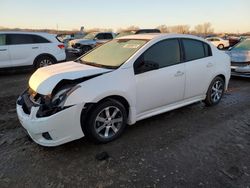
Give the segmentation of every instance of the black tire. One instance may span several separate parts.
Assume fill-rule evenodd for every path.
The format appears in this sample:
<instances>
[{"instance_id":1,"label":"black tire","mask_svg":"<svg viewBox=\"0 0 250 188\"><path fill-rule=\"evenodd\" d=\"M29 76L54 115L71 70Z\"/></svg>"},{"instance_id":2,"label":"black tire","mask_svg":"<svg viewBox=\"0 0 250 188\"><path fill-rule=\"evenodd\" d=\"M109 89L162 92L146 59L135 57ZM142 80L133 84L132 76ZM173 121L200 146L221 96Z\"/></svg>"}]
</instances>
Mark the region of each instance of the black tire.
<instances>
[{"instance_id":1,"label":"black tire","mask_svg":"<svg viewBox=\"0 0 250 188\"><path fill-rule=\"evenodd\" d=\"M41 56L36 59L34 63L34 65L35 69L36 69L47 66L51 65L56 63L56 60L53 58L49 56L43 55L45 56Z\"/></svg>"},{"instance_id":2,"label":"black tire","mask_svg":"<svg viewBox=\"0 0 250 188\"><path fill-rule=\"evenodd\" d=\"M223 44L219 44L217 48L221 50L224 49L224 45Z\"/></svg>"},{"instance_id":3,"label":"black tire","mask_svg":"<svg viewBox=\"0 0 250 188\"><path fill-rule=\"evenodd\" d=\"M112 141L120 137L124 130L126 126L127 122L127 112L123 104L116 100L110 99L111 100L106 100L95 106L88 112L87 117L85 122L83 122L84 117L83 119L82 117L82 122L83 132L84 132L87 139L96 143L107 143ZM106 110L107 109L109 109L109 117L107 117ZM114 117L112 120L112 118L113 114L116 110L118 111ZM116 123L114 122L118 120L122 120ZM106 130L108 133L108 135L106 135ZM109 119L110 116L111 119ZM105 123L104 121L105 118Z\"/></svg>"},{"instance_id":4,"label":"black tire","mask_svg":"<svg viewBox=\"0 0 250 188\"><path fill-rule=\"evenodd\" d=\"M225 85L225 82L223 78L222 80L222 78L218 76L219 77L215 77L211 83L209 87L206 95L206 99L204 101L207 106L212 106L216 105L220 102L222 97L223 97Z\"/></svg>"}]
</instances>

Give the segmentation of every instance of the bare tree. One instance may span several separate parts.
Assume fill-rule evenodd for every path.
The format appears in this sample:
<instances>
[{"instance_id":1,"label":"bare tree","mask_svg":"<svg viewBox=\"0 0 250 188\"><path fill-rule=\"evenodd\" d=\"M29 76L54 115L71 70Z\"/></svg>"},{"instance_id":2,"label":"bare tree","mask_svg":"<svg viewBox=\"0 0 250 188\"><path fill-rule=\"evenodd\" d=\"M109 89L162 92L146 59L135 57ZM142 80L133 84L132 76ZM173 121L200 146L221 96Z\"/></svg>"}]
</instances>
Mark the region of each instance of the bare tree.
<instances>
[{"instance_id":1,"label":"bare tree","mask_svg":"<svg viewBox=\"0 0 250 188\"><path fill-rule=\"evenodd\" d=\"M119 28L117 31L117 33L125 32L126 31L132 31L141 29L137 26L134 25L130 26L126 28Z\"/></svg>"},{"instance_id":2,"label":"bare tree","mask_svg":"<svg viewBox=\"0 0 250 188\"><path fill-rule=\"evenodd\" d=\"M156 28L158 29L162 32L160 33L169 33L169 28L165 25L161 25Z\"/></svg>"},{"instance_id":3,"label":"bare tree","mask_svg":"<svg viewBox=\"0 0 250 188\"><path fill-rule=\"evenodd\" d=\"M169 27L169 31L173 33L178 33L185 34L190 33L190 26L188 25L177 25Z\"/></svg>"},{"instance_id":4,"label":"bare tree","mask_svg":"<svg viewBox=\"0 0 250 188\"><path fill-rule=\"evenodd\" d=\"M194 32L197 34L203 34L205 35L214 33L214 29L212 28L212 24L208 22L205 23L196 25L194 29Z\"/></svg>"}]
</instances>

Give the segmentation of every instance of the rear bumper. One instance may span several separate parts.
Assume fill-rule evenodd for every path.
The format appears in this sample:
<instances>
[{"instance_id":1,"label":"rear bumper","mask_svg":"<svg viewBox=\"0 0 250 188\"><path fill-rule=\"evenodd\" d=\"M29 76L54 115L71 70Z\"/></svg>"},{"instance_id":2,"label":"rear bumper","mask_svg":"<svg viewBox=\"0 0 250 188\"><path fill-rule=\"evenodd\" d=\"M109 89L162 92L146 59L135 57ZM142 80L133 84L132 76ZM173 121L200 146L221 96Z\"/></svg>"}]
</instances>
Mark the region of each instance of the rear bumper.
<instances>
[{"instance_id":1,"label":"rear bumper","mask_svg":"<svg viewBox=\"0 0 250 188\"><path fill-rule=\"evenodd\" d=\"M55 57L57 61L57 62L61 62L66 61L66 52L65 51L61 53L55 55Z\"/></svg>"}]
</instances>

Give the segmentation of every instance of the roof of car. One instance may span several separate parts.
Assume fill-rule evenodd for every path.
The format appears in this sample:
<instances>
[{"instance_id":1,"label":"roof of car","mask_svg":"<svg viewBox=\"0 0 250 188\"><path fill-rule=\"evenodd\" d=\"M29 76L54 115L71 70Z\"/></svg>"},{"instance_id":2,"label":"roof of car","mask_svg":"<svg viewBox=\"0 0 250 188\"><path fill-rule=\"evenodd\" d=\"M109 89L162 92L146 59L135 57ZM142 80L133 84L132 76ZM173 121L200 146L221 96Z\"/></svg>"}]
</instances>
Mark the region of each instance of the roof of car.
<instances>
[{"instance_id":1,"label":"roof of car","mask_svg":"<svg viewBox=\"0 0 250 188\"><path fill-rule=\"evenodd\" d=\"M0 31L0 34L30 34L45 35L55 35L57 34L52 34L44 32L32 32L18 31Z\"/></svg>"},{"instance_id":2,"label":"roof of car","mask_svg":"<svg viewBox=\"0 0 250 188\"><path fill-rule=\"evenodd\" d=\"M169 38L188 38L200 40L205 40L200 37L194 36L195 35L179 34L169 34L155 33L152 33L148 34L144 34L130 35L117 38L120 39L131 39L144 40L148 40Z\"/></svg>"}]
</instances>

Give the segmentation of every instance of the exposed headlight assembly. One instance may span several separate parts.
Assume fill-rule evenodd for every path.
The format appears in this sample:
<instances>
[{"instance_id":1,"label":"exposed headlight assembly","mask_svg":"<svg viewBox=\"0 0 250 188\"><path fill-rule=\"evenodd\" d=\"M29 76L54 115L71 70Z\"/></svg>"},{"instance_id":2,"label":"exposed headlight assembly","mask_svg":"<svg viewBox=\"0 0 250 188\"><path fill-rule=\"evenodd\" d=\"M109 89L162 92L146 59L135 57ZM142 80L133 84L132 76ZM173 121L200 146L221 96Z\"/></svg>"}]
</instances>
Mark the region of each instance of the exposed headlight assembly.
<instances>
[{"instance_id":1,"label":"exposed headlight assembly","mask_svg":"<svg viewBox=\"0 0 250 188\"><path fill-rule=\"evenodd\" d=\"M73 86L72 88L72 86L66 87L62 89L61 89L53 96L44 96L44 104L41 105L37 113L37 117L47 117L56 113L60 111L69 107L71 106L69 106L65 107L64 105L68 96L81 86L77 85ZM50 98L49 100L47 99Z\"/></svg>"}]
</instances>

